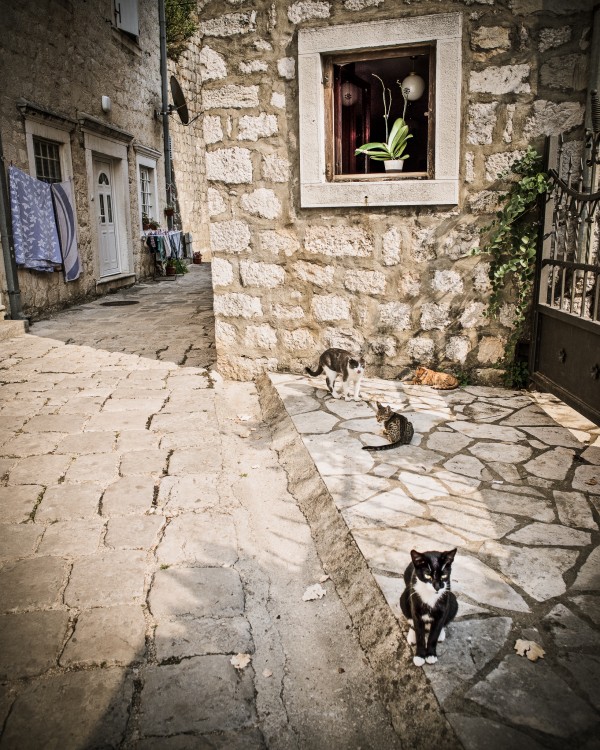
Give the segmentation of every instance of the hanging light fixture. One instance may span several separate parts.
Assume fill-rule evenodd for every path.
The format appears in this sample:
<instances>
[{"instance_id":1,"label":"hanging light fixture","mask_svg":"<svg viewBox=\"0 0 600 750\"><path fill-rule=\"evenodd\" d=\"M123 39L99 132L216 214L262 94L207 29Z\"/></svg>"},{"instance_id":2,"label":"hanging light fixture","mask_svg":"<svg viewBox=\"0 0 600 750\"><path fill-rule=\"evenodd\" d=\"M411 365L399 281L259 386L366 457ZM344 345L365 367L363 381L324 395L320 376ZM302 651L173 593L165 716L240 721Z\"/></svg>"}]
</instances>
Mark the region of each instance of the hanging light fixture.
<instances>
[{"instance_id":1,"label":"hanging light fixture","mask_svg":"<svg viewBox=\"0 0 600 750\"><path fill-rule=\"evenodd\" d=\"M360 90L358 86L349 81L345 81L341 87L341 94L342 102L343 106L352 106L358 102L359 98Z\"/></svg>"},{"instance_id":2,"label":"hanging light fixture","mask_svg":"<svg viewBox=\"0 0 600 750\"><path fill-rule=\"evenodd\" d=\"M415 101L421 97L425 89L425 80L414 71L414 66L415 56L411 56L411 60L413 61L413 71L408 76L403 79L401 86L403 90L408 89L407 99L410 101Z\"/></svg>"}]
</instances>

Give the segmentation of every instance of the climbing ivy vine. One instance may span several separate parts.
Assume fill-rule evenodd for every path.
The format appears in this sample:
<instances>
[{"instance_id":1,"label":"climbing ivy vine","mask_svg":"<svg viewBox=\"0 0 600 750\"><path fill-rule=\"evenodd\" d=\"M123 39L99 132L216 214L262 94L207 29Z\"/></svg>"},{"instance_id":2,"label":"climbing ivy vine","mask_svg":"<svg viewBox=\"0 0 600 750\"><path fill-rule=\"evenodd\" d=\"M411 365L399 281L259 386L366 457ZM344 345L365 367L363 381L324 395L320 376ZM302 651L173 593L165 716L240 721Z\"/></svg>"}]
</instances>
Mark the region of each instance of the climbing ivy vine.
<instances>
[{"instance_id":1,"label":"climbing ivy vine","mask_svg":"<svg viewBox=\"0 0 600 750\"><path fill-rule=\"evenodd\" d=\"M489 254L491 258L489 274L492 290L486 315L497 318L503 299L503 291L508 285L513 288L516 296L515 307L514 332L507 343L503 365L510 385L524 386L528 377L522 363L514 363L515 348L526 327L528 312L531 305L540 217L538 197L548 190L548 173L541 168L542 158L535 149L529 147L523 157L515 162L508 171L499 176L504 177L511 173L519 177L511 183L503 197L504 205L498 212L494 221L481 229L484 239L480 246L472 250L473 254Z\"/></svg>"},{"instance_id":2,"label":"climbing ivy vine","mask_svg":"<svg viewBox=\"0 0 600 750\"><path fill-rule=\"evenodd\" d=\"M187 49L188 41L198 29L198 21L195 8L196 3L189 0L165 0L166 33L167 43L167 56L171 59L176 62L182 53Z\"/></svg>"}]
</instances>

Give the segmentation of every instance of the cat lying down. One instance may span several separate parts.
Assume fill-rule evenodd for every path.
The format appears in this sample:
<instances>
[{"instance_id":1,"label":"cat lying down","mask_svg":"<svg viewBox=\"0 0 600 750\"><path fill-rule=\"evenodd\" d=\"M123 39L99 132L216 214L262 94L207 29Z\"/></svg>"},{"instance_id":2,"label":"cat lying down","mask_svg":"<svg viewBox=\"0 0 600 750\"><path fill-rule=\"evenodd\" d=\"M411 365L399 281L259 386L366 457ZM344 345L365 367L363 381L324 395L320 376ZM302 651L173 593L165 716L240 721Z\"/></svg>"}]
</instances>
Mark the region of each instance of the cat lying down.
<instances>
[{"instance_id":1,"label":"cat lying down","mask_svg":"<svg viewBox=\"0 0 600 750\"><path fill-rule=\"evenodd\" d=\"M353 397L356 401L360 400L360 387L365 367L363 359L358 355L354 355L344 349L331 348L324 351L320 356L318 367L314 371L307 367L304 372L315 378L325 372L327 387L332 396L337 399L343 394L346 401L350 400L350 388L353 387ZM335 383L338 375L342 375L342 383L340 392L336 394L335 389Z\"/></svg>"},{"instance_id":2,"label":"cat lying down","mask_svg":"<svg viewBox=\"0 0 600 750\"><path fill-rule=\"evenodd\" d=\"M427 385L438 390L456 389L459 385L457 378L452 375L435 371L424 367L418 367L412 380L404 381L408 384L421 385Z\"/></svg>"}]
</instances>

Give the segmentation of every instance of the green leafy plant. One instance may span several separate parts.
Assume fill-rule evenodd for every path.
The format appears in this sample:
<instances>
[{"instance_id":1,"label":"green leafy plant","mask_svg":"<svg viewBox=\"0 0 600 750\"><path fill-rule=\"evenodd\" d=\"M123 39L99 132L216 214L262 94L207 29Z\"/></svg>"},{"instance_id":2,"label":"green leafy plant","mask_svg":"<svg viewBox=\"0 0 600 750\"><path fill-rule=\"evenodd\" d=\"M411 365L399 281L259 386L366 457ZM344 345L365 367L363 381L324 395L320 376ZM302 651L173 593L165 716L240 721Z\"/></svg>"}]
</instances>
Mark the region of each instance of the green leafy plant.
<instances>
[{"instance_id":1,"label":"green leafy plant","mask_svg":"<svg viewBox=\"0 0 600 750\"><path fill-rule=\"evenodd\" d=\"M355 150L355 155L365 155L375 161L402 160L409 158L409 154L404 154L408 139L414 137L409 133L409 129L404 120L407 102L407 92L404 91L399 83L404 100L403 117L395 119L390 132L389 127L389 117L392 104L392 94L390 89L386 87L382 79L377 74L372 74L381 81L383 93L384 118L386 135L386 142L371 142L363 145Z\"/></svg>"},{"instance_id":2,"label":"green leafy plant","mask_svg":"<svg viewBox=\"0 0 600 750\"><path fill-rule=\"evenodd\" d=\"M511 173L518 177L502 197L505 203L491 224L481 229L484 239L480 247L472 249L472 254L490 254L491 258L489 274L492 290L486 315L497 318L506 287L511 287L515 296L515 329L506 346L504 365L507 375L513 379L512 385L527 379L523 362L514 363L515 347L526 326L532 299L537 243L540 223L539 197L547 191L550 177L541 167L541 157L535 149L529 147L523 157L514 163L508 171L498 176L505 177Z\"/></svg>"},{"instance_id":3,"label":"green leafy plant","mask_svg":"<svg viewBox=\"0 0 600 750\"><path fill-rule=\"evenodd\" d=\"M166 35L167 47L167 56L176 63L180 56L187 48L190 39L198 29L198 19L194 8L195 3L178 0L165 0Z\"/></svg>"}]
</instances>

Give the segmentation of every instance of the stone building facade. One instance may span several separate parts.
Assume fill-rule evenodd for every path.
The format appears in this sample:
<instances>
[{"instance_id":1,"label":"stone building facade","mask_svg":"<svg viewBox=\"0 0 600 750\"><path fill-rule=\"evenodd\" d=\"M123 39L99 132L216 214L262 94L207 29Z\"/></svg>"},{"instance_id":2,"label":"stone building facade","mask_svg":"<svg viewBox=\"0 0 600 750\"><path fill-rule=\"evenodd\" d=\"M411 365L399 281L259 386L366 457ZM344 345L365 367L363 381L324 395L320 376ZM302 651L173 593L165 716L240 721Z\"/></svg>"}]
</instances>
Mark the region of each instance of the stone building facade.
<instances>
[{"instance_id":1,"label":"stone building facade","mask_svg":"<svg viewBox=\"0 0 600 750\"><path fill-rule=\"evenodd\" d=\"M142 242L142 190L155 218L164 225L165 185L161 119L153 114L161 109L161 90L158 3L153 0L89 0L84 3L73 0L26 0L3 7L3 36L1 52L2 86L0 105L0 127L6 167L9 163L39 178L36 155L60 161L59 178L72 181L82 273L77 281L66 283L62 272L42 273L19 269L18 277L24 314L31 318L136 281L153 273L152 257ZM110 233L101 224L98 177L105 174L103 202L111 200ZM4 305L8 308L5 277L1 279Z\"/></svg>"},{"instance_id":2,"label":"stone building facade","mask_svg":"<svg viewBox=\"0 0 600 750\"><path fill-rule=\"evenodd\" d=\"M210 221L206 249L211 252L219 369L227 376L249 379L265 368L299 371L329 345L364 349L370 373L394 378L419 363L468 372L484 381L501 359L513 322L510 298L496 321L485 317L489 287L487 258L470 254L480 241L479 229L493 218L504 184L496 177L531 145L542 148L544 135L567 131L573 154L581 147L591 39L592 4L586 0L400 0L202 0L200 32L178 67L195 107L203 113L193 141L177 152L180 167L194 163L202 205L193 209ZM322 103L328 82L324 71L328 55L382 49L425 42L435 45L438 65L433 76L435 171L425 179L330 181L324 143L330 126Z\"/></svg>"}]
</instances>

